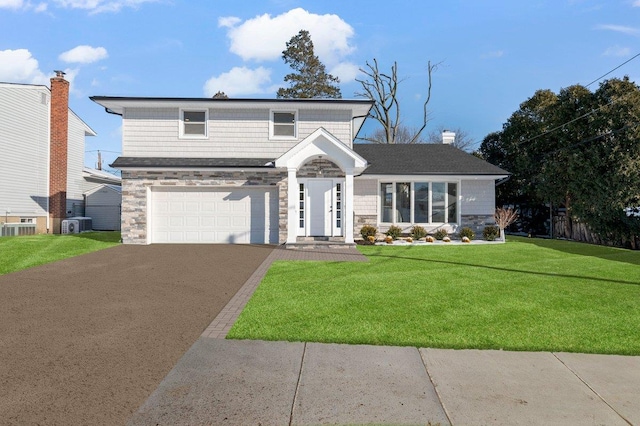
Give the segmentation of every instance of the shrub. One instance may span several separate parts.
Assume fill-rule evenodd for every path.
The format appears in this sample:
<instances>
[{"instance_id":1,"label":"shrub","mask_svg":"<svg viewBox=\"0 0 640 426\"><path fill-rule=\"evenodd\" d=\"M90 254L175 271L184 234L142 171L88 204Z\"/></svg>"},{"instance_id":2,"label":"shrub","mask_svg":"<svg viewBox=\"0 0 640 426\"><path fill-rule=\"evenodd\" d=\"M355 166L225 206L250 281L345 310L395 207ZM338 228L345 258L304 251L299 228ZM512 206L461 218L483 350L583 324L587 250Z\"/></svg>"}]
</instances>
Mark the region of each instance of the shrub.
<instances>
[{"instance_id":1,"label":"shrub","mask_svg":"<svg viewBox=\"0 0 640 426\"><path fill-rule=\"evenodd\" d=\"M475 233L471 228L467 227L462 227L459 233L460 238L462 238L466 237L470 240L474 239L475 237Z\"/></svg>"},{"instance_id":2,"label":"shrub","mask_svg":"<svg viewBox=\"0 0 640 426\"><path fill-rule=\"evenodd\" d=\"M367 237L373 236L375 240L375 237L377 233L377 229L376 227L371 225L366 224L364 225L363 225L360 231L361 237L365 240L369 240L369 238Z\"/></svg>"},{"instance_id":3,"label":"shrub","mask_svg":"<svg viewBox=\"0 0 640 426\"><path fill-rule=\"evenodd\" d=\"M471 241L468 237L464 236L463 238L462 236L462 242L465 243L470 243Z\"/></svg>"},{"instance_id":4,"label":"shrub","mask_svg":"<svg viewBox=\"0 0 640 426\"><path fill-rule=\"evenodd\" d=\"M393 242L393 237L389 236L386 236L385 238L385 242L388 244L392 244Z\"/></svg>"},{"instance_id":5,"label":"shrub","mask_svg":"<svg viewBox=\"0 0 640 426\"><path fill-rule=\"evenodd\" d=\"M448 236L444 236L446 237L443 237L442 241L447 243L451 242L451 240Z\"/></svg>"},{"instance_id":6,"label":"shrub","mask_svg":"<svg viewBox=\"0 0 640 426\"><path fill-rule=\"evenodd\" d=\"M417 225L416 225L412 228L411 233L411 237L415 239L416 240L426 237L427 233L424 227Z\"/></svg>"},{"instance_id":7,"label":"shrub","mask_svg":"<svg viewBox=\"0 0 640 426\"><path fill-rule=\"evenodd\" d=\"M427 236L425 239L425 241L429 243L433 243L435 240L433 236Z\"/></svg>"},{"instance_id":8,"label":"shrub","mask_svg":"<svg viewBox=\"0 0 640 426\"><path fill-rule=\"evenodd\" d=\"M394 240L398 239L402 233L402 229L397 226L393 225L384 233L389 237L390 237Z\"/></svg>"},{"instance_id":9,"label":"shrub","mask_svg":"<svg viewBox=\"0 0 640 426\"><path fill-rule=\"evenodd\" d=\"M371 244L375 243L375 236L371 235L370 235L368 236L367 237L367 241Z\"/></svg>"},{"instance_id":10,"label":"shrub","mask_svg":"<svg viewBox=\"0 0 640 426\"><path fill-rule=\"evenodd\" d=\"M407 237L406 240L407 243L411 243L413 242L413 238L411 237Z\"/></svg>"},{"instance_id":11,"label":"shrub","mask_svg":"<svg viewBox=\"0 0 640 426\"><path fill-rule=\"evenodd\" d=\"M434 234L435 239L440 240L448 236L448 232L446 230L442 229L438 229Z\"/></svg>"},{"instance_id":12,"label":"shrub","mask_svg":"<svg viewBox=\"0 0 640 426\"><path fill-rule=\"evenodd\" d=\"M488 225L490 226L486 226L483 230L483 236L484 240L490 241L494 241L498 238L500 234L500 230L498 226L492 225Z\"/></svg>"}]
</instances>

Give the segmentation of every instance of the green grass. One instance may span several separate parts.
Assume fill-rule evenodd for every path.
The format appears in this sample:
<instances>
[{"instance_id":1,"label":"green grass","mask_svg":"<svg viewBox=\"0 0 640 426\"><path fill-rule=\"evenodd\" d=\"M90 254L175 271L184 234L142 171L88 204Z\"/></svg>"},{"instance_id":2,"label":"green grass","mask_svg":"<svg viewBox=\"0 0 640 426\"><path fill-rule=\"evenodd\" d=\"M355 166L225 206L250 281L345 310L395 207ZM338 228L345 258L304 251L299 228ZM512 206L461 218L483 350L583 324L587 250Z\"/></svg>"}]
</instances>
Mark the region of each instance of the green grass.
<instances>
[{"instance_id":1,"label":"green grass","mask_svg":"<svg viewBox=\"0 0 640 426\"><path fill-rule=\"evenodd\" d=\"M510 238L507 244L490 245L422 246L359 246L360 251L370 258L370 263L280 261L274 263L229 334L228 338L324 342L447 348L465 348L596 353L640 355L640 252L564 241Z\"/></svg>"},{"instance_id":2,"label":"green grass","mask_svg":"<svg viewBox=\"0 0 640 426\"><path fill-rule=\"evenodd\" d=\"M103 249L119 244L120 238L120 232L87 232L87 233L64 235L56 235L46 234L30 236L10 237L0 237L0 275L25 269L31 267Z\"/></svg>"}]
</instances>

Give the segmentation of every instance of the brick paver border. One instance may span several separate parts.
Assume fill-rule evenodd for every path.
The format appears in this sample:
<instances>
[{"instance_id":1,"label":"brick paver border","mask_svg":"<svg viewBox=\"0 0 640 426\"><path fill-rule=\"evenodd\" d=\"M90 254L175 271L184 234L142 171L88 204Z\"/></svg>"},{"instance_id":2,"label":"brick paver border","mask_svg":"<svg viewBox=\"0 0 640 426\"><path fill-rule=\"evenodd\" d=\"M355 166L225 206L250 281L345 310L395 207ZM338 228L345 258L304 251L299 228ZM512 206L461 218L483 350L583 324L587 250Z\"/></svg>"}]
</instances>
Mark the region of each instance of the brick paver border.
<instances>
[{"instance_id":1,"label":"brick paver border","mask_svg":"<svg viewBox=\"0 0 640 426\"><path fill-rule=\"evenodd\" d=\"M207 328L200 337L217 338L224 339L255 290L263 279L272 263L277 260L329 261L347 261L366 262L369 260L354 247L341 248L287 249L283 247L276 247L269 255L244 284Z\"/></svg>"}]
</instances>

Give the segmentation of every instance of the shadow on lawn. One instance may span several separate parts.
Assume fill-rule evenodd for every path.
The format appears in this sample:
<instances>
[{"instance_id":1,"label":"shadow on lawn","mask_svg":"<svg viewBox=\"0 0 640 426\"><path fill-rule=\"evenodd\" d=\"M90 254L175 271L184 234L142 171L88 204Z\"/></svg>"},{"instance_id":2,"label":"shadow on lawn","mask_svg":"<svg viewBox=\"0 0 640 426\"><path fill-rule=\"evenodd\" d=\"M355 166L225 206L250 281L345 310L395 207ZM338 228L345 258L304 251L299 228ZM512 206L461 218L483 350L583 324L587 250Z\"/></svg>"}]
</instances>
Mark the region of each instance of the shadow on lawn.
<instances>
[{"instance_id":1,"label":"shadow on lawn","mask_svg":"<svg viewBox=\"0 0 640 426\"><path fill-rule=\"evenodd\" d=\"M457 261L440 260L412 257L397 255L393 255L377 253L368 253L367 256L373 258L401 259L434 263L456 266L462 266L473 267L497 271L527 274L550 277L557 278L567 278L594 281L605 283L609 283L631 285L640 285L640 282L636 281L631 281L594 277L556 273L538 272L534 271L500 267L478 264L474 264Z\"/></svg>"},{"instance_id":2,"label":"shadow on lawn","mask_svg":"<svg viewBox=\"0 0 640 426\"><path fill-rule=\"evenodd\" d=\"M583 256L596 257L607 260L627 263L640 266L640 251L622 248L605 246L566 240L535 238L517 238L518 242L532 244L542 248L560 251L565 253Z\"/></svg>"}]
</instances>

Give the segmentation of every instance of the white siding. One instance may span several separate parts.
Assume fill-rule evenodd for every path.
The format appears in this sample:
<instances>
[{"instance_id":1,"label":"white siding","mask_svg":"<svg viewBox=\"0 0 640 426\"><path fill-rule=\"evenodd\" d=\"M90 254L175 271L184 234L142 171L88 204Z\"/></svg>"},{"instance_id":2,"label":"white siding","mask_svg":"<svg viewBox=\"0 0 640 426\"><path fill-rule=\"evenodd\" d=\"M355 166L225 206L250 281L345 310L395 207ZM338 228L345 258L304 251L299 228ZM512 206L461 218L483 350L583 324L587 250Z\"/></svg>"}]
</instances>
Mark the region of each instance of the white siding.
<instances>
[{"instance_id":1,"label":"white siding","mask_svg":"<svg viewBox=\"0 0 640 426\"><path fill-rule=\"evenodd\" d=\"M269 140L270 109L262 108L241 110L216 108L209 109L208 139L179 139L179 108L129 108L124 111L123 122L123 156L158 157L220 157L277 158L320 127L324 128L346 144L351 147L351 110L338 111L332 110L298 110L298 137L294 140Z\"/></svg>"},{"instance_id":2,"label":"white siding","mask_svg":"<svg viewBox=\"0 0 640 426\"><path fill-rule=\"evenodd\" d=\"M84 185L83 169L84 165L85 129L84 123L73 113L69 110L68 123L68 145L67 168L67 210L71 216L83 215L84 207L83 193Z\"/></svg>"},{"instance_id":3,"label":"white siding","mask_svg":"<svg viewBox=\"0 0 640 426\"><path fill-rule=\"evenodd\" d=\"M461 183L461 190L462 200L461 211L463 215L493 215L495 208L495 180L463 180Z\"/></svg>"},{"instance_id":4,"label":"white siding","mask_svg":"<svg viewBox=\"0 0 640 426\"><path fill-rule=\"evenodd\" d=\"M0 84L0 215L4 216L6 210L10 209L14 216L46 216L48 200L48 187L49 113L50 91L44 86Z\"/></svg>"},{"instance_id":5,"label":"white siding","mask_svg":"<svg viewBox=\"0 0 640 426\"><path fill-rule=\"evenodd\" d=\"M378 197L378 181L373 179L354 179L354 212L358 215L377 215L378 211L377 203Z\"/></svg>"},{"instance_id":6,"label":"white siding","mask_svg":"<svg viewBox=\"0 0 640 426\"><path fill-rule=\"evenodd\" d=\"M92 217L92 225L94 230L103 230L107 231L116 230L120 230L121 226L121 208L122 196L120 191L113 189L103 184L101 187L87 194L86 201L86 216Z\"/></svg>"}]
</instances>

